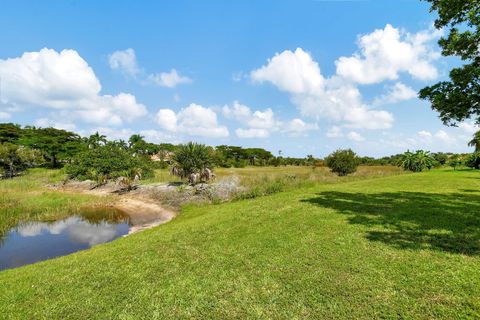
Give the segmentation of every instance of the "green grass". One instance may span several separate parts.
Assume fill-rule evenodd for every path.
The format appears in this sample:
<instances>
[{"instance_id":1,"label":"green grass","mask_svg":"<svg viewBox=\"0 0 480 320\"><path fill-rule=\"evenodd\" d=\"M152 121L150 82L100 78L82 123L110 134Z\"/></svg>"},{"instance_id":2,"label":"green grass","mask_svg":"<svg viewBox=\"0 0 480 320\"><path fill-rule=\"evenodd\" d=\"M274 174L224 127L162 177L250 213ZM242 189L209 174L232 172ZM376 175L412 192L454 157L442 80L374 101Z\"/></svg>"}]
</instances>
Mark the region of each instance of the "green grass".
<instances>
[{"instance_id":1,"label":"green grass","mask_svg":"<svg viewBox=\"0 0 480 320\"><path fill-rule=\"evenodd\" d=\"M26 175L12 179L4 180L0 181L0 236L21 221L28 219L48 221L57 219L77 212L86 206L91 206L103 204L107 202L108 198L101 198L88 195L63 193L55 191L46 186L63 181L64 175L60 170L32 169Z\"/></svg>"},{"instance_id":2,"label":"green grass","mask_svg":"<svg viewBox=\"0 0 480 320\"><path fill-rule=\"evenodd\" d=\"M234 168L215 168L215 173L218 181L228 176L238 176L241 180L242 184L247 185L253 185L257 183L259 179L266 177L273 179L277 177L281 177L286 175L295 176L299 179L304 180L308 180L314 182L331 182L344 181L346 178L340 178L334 174L326 167L318 167L314 169L307 166L280 166L278 167L256 167ZM400 168L392 166L361 166L355 174L349 176L347 179L361 179L366 177L390 175L404 173ZM168 169L157 169L153 178L150 178L142 181L143 184L157 183L180 182L179 178L171 175Z\"/></svg>"},{"instance_id":3,"label":"green grass","mask_svg":"<svg viewBox=\"0 0 480 320\"><path fill-rule=\"evenodd\" d=\"M68 256L16 269L0 272L0 317L8 319L119 319L213 318L356 319L474 319L480 316L480 173L472 171L438 170L419 174L401 175L302 188L269 196L217 205L186 207L178 218L165 225Z\"/></svg>"}]
</instances>

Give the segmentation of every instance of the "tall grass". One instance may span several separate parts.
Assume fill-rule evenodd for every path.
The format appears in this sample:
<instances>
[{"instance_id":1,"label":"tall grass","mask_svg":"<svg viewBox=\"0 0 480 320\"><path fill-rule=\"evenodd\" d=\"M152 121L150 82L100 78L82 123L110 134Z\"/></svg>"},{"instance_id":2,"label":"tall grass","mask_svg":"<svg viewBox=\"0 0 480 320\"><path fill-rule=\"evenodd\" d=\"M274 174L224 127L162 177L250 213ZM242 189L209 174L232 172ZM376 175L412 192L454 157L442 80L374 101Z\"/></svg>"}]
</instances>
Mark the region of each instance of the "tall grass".
<instances>
[{"instance_id":1,"label":"tall grass","mask_svg":"<svg viewBox=\"0 0 480 320\"><path fill-rule=\"evenodd\" d=\"M83 207L100 205L108 203L109 199L104 197L96 197L91 195L66 193L53 190L52 185L56 183L60 183L65 177L64 173L60 170L33 169L28 171L25 175L11 179L0 180L0 237L20 222L26 220L40 220L45 221L54 220L74 214L80 211Z\"/></svg>"}]
</instances>

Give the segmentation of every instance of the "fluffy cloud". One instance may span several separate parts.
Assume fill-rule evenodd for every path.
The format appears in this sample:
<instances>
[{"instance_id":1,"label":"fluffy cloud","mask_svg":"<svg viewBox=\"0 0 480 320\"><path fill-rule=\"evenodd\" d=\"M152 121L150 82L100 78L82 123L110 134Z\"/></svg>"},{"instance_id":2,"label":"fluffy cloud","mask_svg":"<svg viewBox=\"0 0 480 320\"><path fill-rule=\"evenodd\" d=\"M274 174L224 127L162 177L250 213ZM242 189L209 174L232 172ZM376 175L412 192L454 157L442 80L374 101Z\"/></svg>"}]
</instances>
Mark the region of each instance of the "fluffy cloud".
<instances>
[{"instance_id":1,"label":"fluffy cloud","mask_svg":"<svg viewBox=\"0 0 480 320\"><path fill-rule=\"evenodd\" d=\"M312 117L316 119L325 118L344 123L353 128L376 129L383 129L391 127L393 120L393 115L385 111L371 109L363 104L360 92L355 86L336 76L326 79L321 75L319 66L306 51L299 48L293 52L288 50L276 55L264 66L251 72L251 77L254 82L270 82L281 90L289 93L293 102L300 110L303 115Z\"/></svg>"},{"instance_id":2,"label":"fluffy cloud","mask_svg":"<svg viewBox=\"0 0 480 320\"><path fill-rule=\"evenodd\" d=\"M132 77L136 77L141 71L138 65L135 53L131 47L127 49L122 51L116 51L109 55L108 59L111 69L120 71L127 75Z\"/></svg>"},{"instance_id":3,"label":"fluffy cloud","mask_svg":"<svg viewBox=\"0 0 480 320\"><path fill-rule=\"evenodd\" d=\"M272 132L279 131L287 132L296 135L303 134L310 130L318 129L317 124L309 124L298 118L292 120L285 123L276 119L273 111L270 107L262 111L258 110L252 112L251 108L236 101L231 105L233 106L226 105L222 108L222 112L225 117L229 119L234 119L247 128L240 128L235 131L238 137L243 138L268 138Z\"/></svg>"},{"instance_id":4,"label":"fluffy cloud","mask_svg":"<svg viewBox=\"0 0 480 320\"><path fill-rule=\"evenodd\" d=\"M40 118L36 120L35 119L34 124L35 126L44 128L51 127L64 130L70 131L74 131L76 128L75 124L70 122L65 122L52 120L47 118Z\"/></svg>"},{"instance_id":5,"label":"fluffy cloud","mask_svg":"<svg viewBox=\"0 0 480 320\"><path fill-rule=\"evenodd\" d=\"M221 138L228 137L229 133L227 128L218 124L217 114L212 109L204 107L200 105L191 103L188 107L182 109L177 113L170 109L160 109L157 114L156 117L157 122L161 128L167 131L195 136L198 136L214 138Z\"/></svg>"},{"instance_id":6,"label":"fluffy cloud","mask_svg":"<svg viewBox=\"0 0 480 320\"><path fill-rule=\"evenodd\" d=\"M357 142L361 142L365 141L365 138L360 134L354 131L352 131L348 133L347 138L353 141Z\"/></svg>"},{"instance_id":7,"label":"fluffy cloud","mask_svg":"<svg viewBox=\"0 0 480 320\"><path fill-rule=\"evenodd\" d=\"M270 82L281 90L295 94L301 94L314 93L323 88L324 84L324 80L320 72L320 68L316 62L312 60L311 56L301 48L297 48L294 52L287 50L279 54L277 53L273 58L269 59L266 65L258 69L251 72L251 78L256 82Z\"/></svg>"},{"instance_id":8,"label":"fluffy cloud","mask_svg":"<svg viewBox=\"0 0 480 320\"><path fill-rule=\"evenodd\" d=\"M458 127L461 129L466 133L472 135L478 131L480 130L480 126L479 125L474 123L475 122L463 122L458 125Z\"/></svg>"},{"instance_id":9,"label":"fluffy cloud","mask_svg":"<svg viewBox=\"0 0 480 320\"><path fill-rule=\"evenodd\" d=\"M305 133L308 131L312 130L316 130L318 129L318 125L316 124L312 124L306 123L302 120L298 118L296 118L284 124L284 128L283 130L292 134L293 135L300 135Z\"/></svg>"},{"instance_id":10,"label":"fluffy cloud","mask_svg":"<svg viewBox=\"0 0 480 320\"><path fill-rule=\"evenodd\" d=\"M193 81L189 78L184 76L179 75L177 71L173 69L169 72L164 72L156 74L151 74L148 78L155 83L160 86L169 88L173 88L180 84L185 84L190 83Z\"/></svg>"},{"instance_id":11,"label":"fluffy cloud","mask_svg":"<svg viewBox=\"0 0 480 320\"><path fill-rule=\"evenodd\" d=\"M135 52L132 48L127 48L129 49L116 51L109 55L109 65L112 70L117 70L126 75L141 81L142 82L150 82L162 87L173 88L177 86L177 85L190 83L193 81L189 77L181 76L174 68L169 72L162 72L154 74L147 74L143 69L139 67Z\"/></svg>"},{"instance_id":12,"label":"fluffy cloud","mask_svg":"<svg viewBox=\"0 0 480 320\"><path fill-rule=\"evenodd\" d=\"M244 138L266 138L270 136L270 132L268 130L264 129L253 128L245 129L239 128L235 130L237 137Z\"/></svg>"},{"instance_id":13,"label":"fluffy cloud","mask_svg":"<svg viewBox=\"0 0 480 320\"><path fill-rule=\"evenodd\" d=\"M416 34L409 34L398 29L389 24L383 29L378 29L371 33L360 37L358 41L358 45L360 49L358 53L350 57L341 57L336 62L337 74L345 78L361 84L370 84L377 83L387 80L397 80L400 72L405 72L418 79L425 80L430 80L436 78L438 74L437 70L432 62L439 54L433 51L429 48L429 43L440 35L438 31L423 31Z\"/></svg>"},{"instance_id":14,"label":"fluffy cloud","mask_svg":"<svg viewBox=\"0 0 480 320\"><path fill-rule=\"evenodd\" d=\"M71 120L81 119L86 122L119 125L126 121L128 122L147 114L146 106L138 103L133 95L124 93L116 95L100 95L101 86L99 81L91 68L80 56L75 50L64 50L60 52L45 48L37 52L26 52L21 57L4 60L0 60L0 75L2 79L3 99L8 103L18 106L30 106L51 108L61 110L58 114Z\"/></svg>"},{"instance_id":15,"label":"fluffy cloud","mask_svg":"<svg viewBox=\"0 0 480 320\"><path fill-rule=\"evenodd\" d=\"M373 103L375 105L393 104L398 102L412 99L416 97L417 95L416 91L411 88L400 82L398 82L389 87L387 93L376 98Z\"/></svg>"}]
</instances>

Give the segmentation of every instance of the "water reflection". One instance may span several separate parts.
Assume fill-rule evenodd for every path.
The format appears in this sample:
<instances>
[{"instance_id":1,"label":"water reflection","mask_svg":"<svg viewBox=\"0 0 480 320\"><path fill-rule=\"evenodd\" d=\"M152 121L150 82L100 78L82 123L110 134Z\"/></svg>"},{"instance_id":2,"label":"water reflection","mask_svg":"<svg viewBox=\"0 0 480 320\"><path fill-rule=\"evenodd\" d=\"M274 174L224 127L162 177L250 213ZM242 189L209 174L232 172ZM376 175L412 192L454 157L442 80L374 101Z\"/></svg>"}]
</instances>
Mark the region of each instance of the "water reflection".
<instances>
[{"instance_id":1,"label":"water reflection","mask_svg":"<svg viewBox=\"0 0 480 320\"><path fill-rule=\"evenodd\" d=\"M84 211L81 215L71 216L65 219L52 222L26 222L9 231L5 236L0 246L0 270L11 268L72 253L76 251L86 249L98 244L107 242L128 233L130 222L129 216L121 211L110 209Z\"/></svg>"}]
</instances>

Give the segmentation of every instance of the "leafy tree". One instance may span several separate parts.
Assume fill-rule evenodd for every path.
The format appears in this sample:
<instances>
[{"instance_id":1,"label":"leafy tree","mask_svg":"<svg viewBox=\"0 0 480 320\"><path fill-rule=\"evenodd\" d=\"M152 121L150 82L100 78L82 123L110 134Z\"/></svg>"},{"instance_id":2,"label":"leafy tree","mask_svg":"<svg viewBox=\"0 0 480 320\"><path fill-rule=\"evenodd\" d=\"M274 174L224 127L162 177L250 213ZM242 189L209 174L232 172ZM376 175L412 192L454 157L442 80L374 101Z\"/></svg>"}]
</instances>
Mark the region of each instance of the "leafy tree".
<instances>
[{"instance_id":1,"label":"leafy tree","mask_svg":"<svg viewBox=\"0 0 480 320\"><path fill-rule=\"evenodd\" d=\"M329 155L326 159L326 163L330 170L340 176L345 176L356 171L359 164L359 160L356 154L350 149L344 150L338 150Z\"/></svg>"},{"instance_id":2,"label":"leafy tree","mask_svg":"<svg viewBox=\"0 0 480 320\"><path fill-rule=\"evenodd\" d=\"M480 169L480 152L475 152L468 157L466 163L464 164L468 167L476 169Z\"/></svg>"},{"instance_id":3,"label":"leafy tree","mask_svg":"<svg viewBox=\"0 0 480 320\"><path fill-rule=\"evenodd\" d=\"M90 135L90 136L87 140L88 147L91 148L96 148L106 144L107 143L107 139L105 135L100 135L98 131L94 134Z\"/></svg>"},{"instance_id":4,"label":"leafy tree","mask_svg":"<svg viewBox=\"0 0 480 320\"><path fill-rule=\"evenodd\" d=\"M173 157L173 164L171 169L171 173L183 179L188 179L189 183L193 185L199 182L207 181L213 178L212 165L212 154L210 149L205 145L192 142L187 142L189 143L179 145Z\"/></svg>"},{"instance_id":5,"label":"leafy tree","mask_svg":"<svg viewBox=\"0 0 480 320\"><path fill-rule=\"evenodd\" d=\"M106 183L110 180L122 177L133 180L135 177L139 178L153 175L150 164L144 157L134 157L126 150L113 143L108 143L104 146L99 146L95 148L88 149L80 153L73 159L72 163L66 166L66 172L72 178L76 178L80 180L84 180L88 179L96 181L98 185Z\"/></svg>"},{"instance_id":6,"label":"leafy tree","mask_svg":"<svg viewBox=\"0 0 480 320\"><path fill-rule=\"evenodd\" d=\"M13 143L5 142L0 144L0 167L3 172L3 177L11 178L17 175L28 168L40 165L44 161L40 153L40 152L25 147L12 144Z\"/></svg>"},{"instance_id":7,"label":"leafy tree","mask_svg":"<svg viewBox=\"0 0 480 320\"><path fill-rule=\"evenodd\" d=\"M401 157L400 166L405 170L416 172L420 172L427 169L431 169L435 165L436 161L428 151L421 150L417 150L415 153L408 151L404 153L402 159Z\"/></svg>"},{"instance_id":8,"label":"leafy tree","mask_svg":"<svg viewBox=\"0 0 480 320\"><path fill-rule=\"evenodd\" d=\"M455 155L451 157L448 162L448 165L454 169L455 171L456 169L456 168L462 165L462 159L457 155Z\"/></svg>"},{"instance_id":9,"label":"leafy tree","mask_svg":"<svg viewBox=\"0 0 480 320\"><path fill-rule=\"evenodd\" d=\"M438 152L433 154L432 155L432 156L438 164L439 165L445 165L448 159L448 155L446 153Z\"/></svg>"},{"instance_id":10,"label":"leafy tree","mask_svg":"<svg viewBox=\"0 0 480 320\"><path fill-rule=\"evenodd\" d=\"M442 54L446 56L457 56L465 63L461 66L450 71L450 81L443 81L423 89L419 93L420 98L430 101L434 110L438 111L441 119L446 125L452 125L473 117L480 123L480 56L479 52L480 34L480 1L476 0L424 0L431 4L431 11L438 13L438 17L435 21L435 28L440 29L448 29L448 35L439 40L439 44L442 48Z\"/></svg>"},{"instance_id":11,"label":"leafy tree","mask_svg":"<svg viewBox=\"0 0 480 320\"><path fill-rule=\"evenodd\" d=\"M24 134L18 143L29 147L41 151L46 159L49 160L51 167L55 168L60 166L59 160L63 160L70 161L77 153L82 151L85 146L81 138L76 134L68 131L52 128L40 128L28 127L24 129Z\"/></svg>"},{"instance_id":12,"label":"leafy tree","mask_svg":"<svg viewBox=\"0 0 480 320\"><path fill-rule=\"evenodd\" d=\"M469 141L468 145L475 148L475 152L480 152L480 131L477 131L474 135L472 140L470 141Z\"/></svg>"},{"instance_id":13,"label":"leafy tree","mask_svg":"<svg viewBox=\"0 0 480 320\"><path fill-rule=\"evenodd\" d=\"M8 142L13 143L15 143L22 135L22 130L21 126L16 124L10 123L3 123L1 124L0 125L0 143Z\"/></svg>"}]
</instances>

